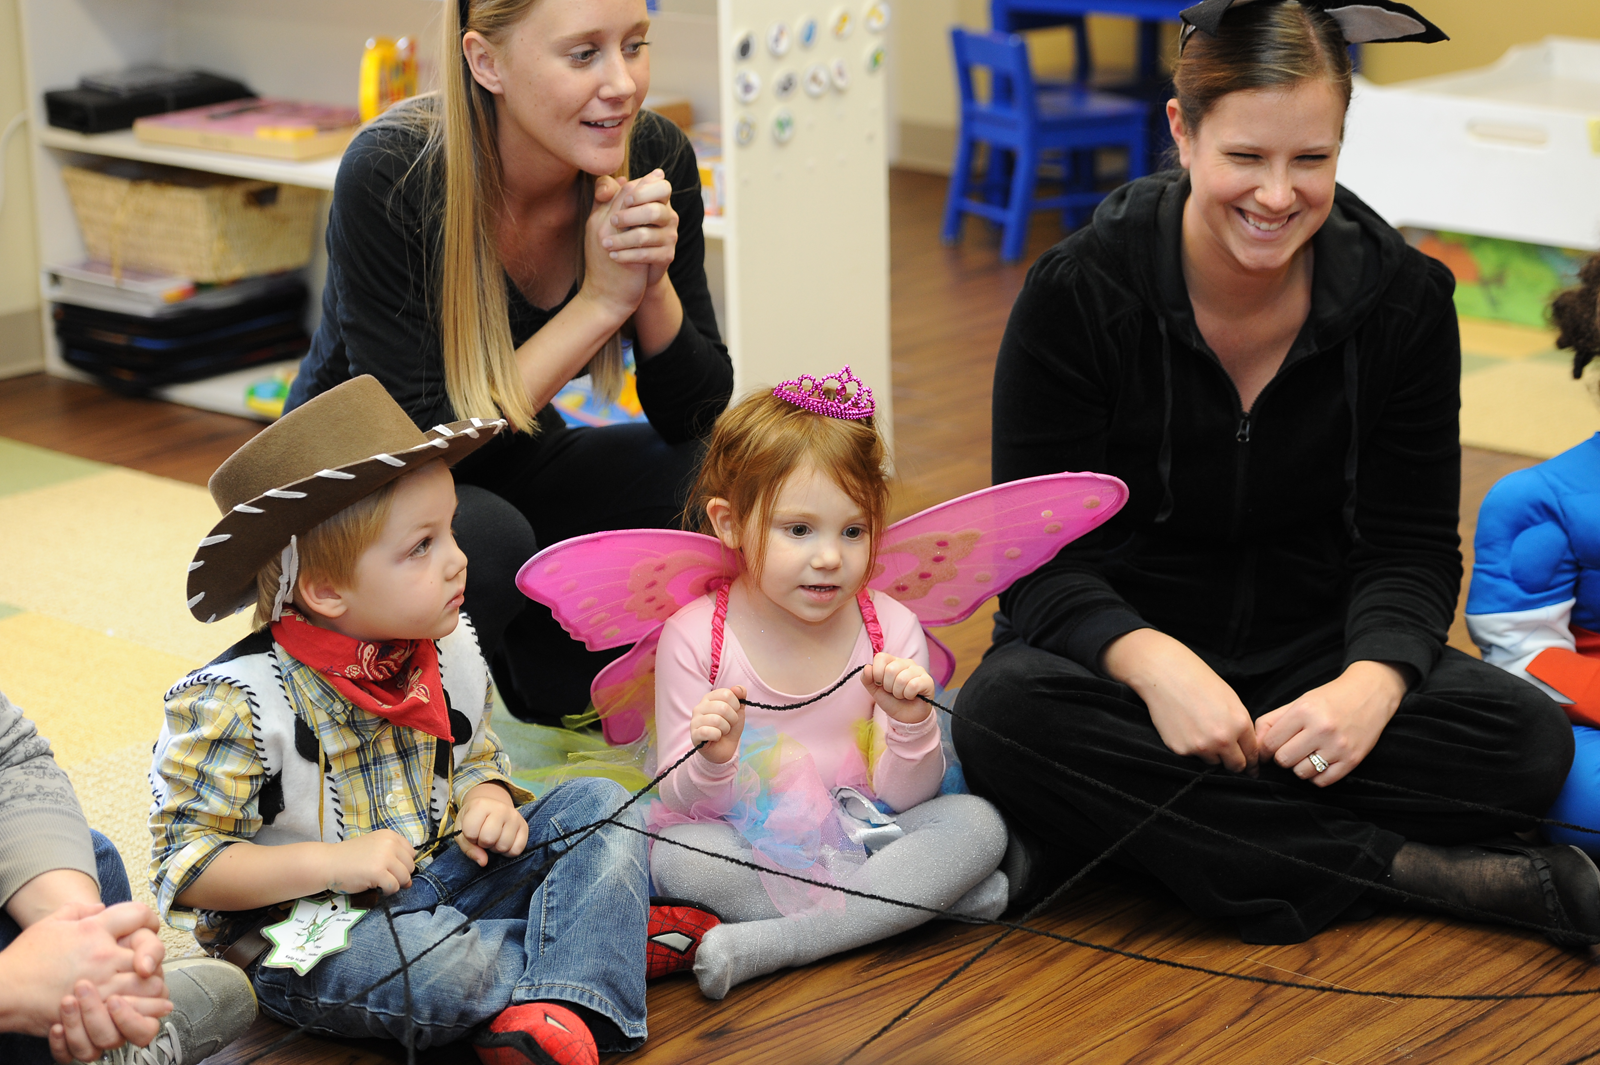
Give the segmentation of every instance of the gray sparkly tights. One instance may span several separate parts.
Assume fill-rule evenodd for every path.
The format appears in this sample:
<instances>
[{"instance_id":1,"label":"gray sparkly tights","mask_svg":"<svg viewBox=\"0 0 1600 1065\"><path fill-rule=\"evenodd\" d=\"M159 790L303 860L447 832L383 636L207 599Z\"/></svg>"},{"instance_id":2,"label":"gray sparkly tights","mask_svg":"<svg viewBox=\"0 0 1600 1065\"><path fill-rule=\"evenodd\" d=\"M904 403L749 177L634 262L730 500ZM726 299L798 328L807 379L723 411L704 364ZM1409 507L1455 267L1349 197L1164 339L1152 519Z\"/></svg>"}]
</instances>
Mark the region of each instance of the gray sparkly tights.
<instances>
[{"instance_id":1,"label":"gray sparkly tights","mask_svg":"<svg viewBox=\"0 0 1600 1065\"><path fill-rule=\"evenodd\" d=\"M651 869L657 893L697 901L720 914L725 922L705 935L698 949L694 971L704 996L721 1000L732 986L785 967L801 965L890 936L932 919L930 913L848 895L843 908L817 909L786 917L779 914L756 871L659 842L652 846ZM849 888L987 920L999 916L1007 902L1007 880L997 867L1006 849L1007 833L999 813L985 800L967 794L935 797L896 816L906 835L871 855L844 883ZM751 847L732 827L720 822L676 825L661 832L662 837L750 861Z\"/></svg>"}]
</instances>

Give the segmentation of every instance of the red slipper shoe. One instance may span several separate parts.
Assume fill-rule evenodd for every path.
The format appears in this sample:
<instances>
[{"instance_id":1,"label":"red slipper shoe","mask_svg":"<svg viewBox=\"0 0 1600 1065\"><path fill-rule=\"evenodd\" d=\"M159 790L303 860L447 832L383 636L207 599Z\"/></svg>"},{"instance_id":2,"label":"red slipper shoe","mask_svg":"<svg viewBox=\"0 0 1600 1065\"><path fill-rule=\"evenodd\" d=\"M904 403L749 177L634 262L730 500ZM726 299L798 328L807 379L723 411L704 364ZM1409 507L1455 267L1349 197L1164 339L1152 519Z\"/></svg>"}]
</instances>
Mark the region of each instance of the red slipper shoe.
<instances>
[{"instance_id":1,"label":"red slipper shoe","mask_svg":"<svg viewBox=\"0 0 1600 1065\"><path fill-rule=\"evenodd\" d=\"M598 1065L598 1054L595 1042L585 1023L572 1010L545 1001L507 1007L484 1029L472 1039L479 1061L489 1065Z\"/></svg>"},{"instance_id":2,"label":"red slipper shoe","mask_svg":"<svg viewBox=\"0 0 1600 1065\"><path fill-rule=\"evenodd\" d=\"M646 979L651 980L692 968L698 947L705 934L722 922L718 915L706 908L688 900L653 896L650 902L646 949L647 953Z\"/></svg>"}]
</instances>

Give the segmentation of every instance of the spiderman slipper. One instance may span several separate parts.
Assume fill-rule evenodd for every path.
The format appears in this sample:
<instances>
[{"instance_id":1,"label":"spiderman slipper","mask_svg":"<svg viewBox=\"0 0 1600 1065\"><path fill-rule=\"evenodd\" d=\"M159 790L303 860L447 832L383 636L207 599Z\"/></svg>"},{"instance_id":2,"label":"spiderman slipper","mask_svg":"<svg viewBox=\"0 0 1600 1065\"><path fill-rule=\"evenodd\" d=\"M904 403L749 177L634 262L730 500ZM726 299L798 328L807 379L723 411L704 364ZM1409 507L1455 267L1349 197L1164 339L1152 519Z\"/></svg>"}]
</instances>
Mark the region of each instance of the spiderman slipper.
<instances>
[{"instance_id":1,"label":"spiderman slipper","mask_svg":"<svg viewBox=\"0 0 1600 1065\"><path fill-rule=\"evenodd\" d=\"M598 1065L598 1050L587 1025L570 1009L547 1001L507 1007L484 1029L474 1037L473 1044L479 1060L486 1065Z\"/></svg>"},{"instance_id":2,"label":"spiderman slipper","mask_svg":"<svg viewBox=\"0 0 1600 1065\"><path fill-rule=\"evenodd\" d=\"M691 901L673 898L652 897L650 901L646 950L646 981L692 969L697 950L705 934L721 923L721 918L712 911Z\"/></svg>"}]
</instances>

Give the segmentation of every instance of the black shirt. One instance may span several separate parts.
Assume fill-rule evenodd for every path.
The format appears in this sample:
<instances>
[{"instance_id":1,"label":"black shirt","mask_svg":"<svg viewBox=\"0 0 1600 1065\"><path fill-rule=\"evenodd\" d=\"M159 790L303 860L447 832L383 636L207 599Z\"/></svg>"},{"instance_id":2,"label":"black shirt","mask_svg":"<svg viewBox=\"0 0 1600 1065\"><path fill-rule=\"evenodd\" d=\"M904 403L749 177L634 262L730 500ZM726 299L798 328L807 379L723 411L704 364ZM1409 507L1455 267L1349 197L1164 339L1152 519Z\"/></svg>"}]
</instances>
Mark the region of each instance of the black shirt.
<instances>
[{"instance_id":1,"label":"black shirt","mask_svg":"<svg viewBox=\"0 0 1600 1065\"><path fill-rule=\"evenodd\" d=\"M1088 225L1044 254L1032 268L1011 315L998 358L993 399L993 478L999 482L1065 470L1108 472L1128 482L1131 497L1122 512L1003 594L997 641L1015 637L1097 669L1100 652L1114 637L1149 624L1179 639L1219 669L1255 672L1279 668L1313 645L1342 640L1346 659L1405 663L1425 678L1440 655L1459 591L1459 342L1449 270L1417 252L1354 195L1339 187L1330 216L1314 238L1311 312L1283 363L1246 415L1231 379L1195 325L1181 266L1182 213L1189 191L1187 175L1177 170L1134 181L1106 199Z\"/></svg>"},{"instance_id":2,"label":"black shirt","mask_svg":"<svg viewBox=\"0 0 1600 1065\"><path fill-rule=\"evenodd\" d=\"M373 374L420 428L457 420L446 393L437 311L440 224L436 206L443 187L442 173L421 155L426 135L407 125L379 122L363 130L346 150L337 175L327 232L328 265L321 322L287 400L287 410L356 375ZM668 348L637 366L639 399L651 424L672 445L705 434L732 394L732 363L719 334L704 271L703 209L697 163L686 136L666 119L642 110L634 123L629 176L638 178L660 166L673 187L671 203L678 216L678 242L668 274L685 311L682 328ZM576 290L549 311L533 306L506 277L512 343L519 347L570 301ZM552 429L560 419L548 406L540 414L540 421ZM475 466L491 460L492 444L474 458Z\"/></svg>"}]
</instances>

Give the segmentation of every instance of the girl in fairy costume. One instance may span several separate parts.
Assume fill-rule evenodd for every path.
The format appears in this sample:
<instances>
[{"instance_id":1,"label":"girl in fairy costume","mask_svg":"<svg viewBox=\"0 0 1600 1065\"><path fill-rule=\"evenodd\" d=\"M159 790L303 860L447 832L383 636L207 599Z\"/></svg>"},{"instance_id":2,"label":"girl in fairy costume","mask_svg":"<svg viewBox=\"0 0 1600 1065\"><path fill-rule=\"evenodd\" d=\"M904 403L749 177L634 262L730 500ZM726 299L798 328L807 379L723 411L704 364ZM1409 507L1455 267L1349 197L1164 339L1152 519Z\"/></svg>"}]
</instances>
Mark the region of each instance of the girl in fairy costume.
<instances>
[{"instance_id":1,"label":"girl in fairy costume","mask_svg":"<svg viewBox=\"0 0 1600 1065\"><path fill-rule=\"evenodd\" d=\"M1008 900L1006 876L997 870L1007 843L1004 824L990 803L967 794L939 795L945 768L938 722L924 696L933 696L928 644L916 615L896 599L868 588L887 509L886 449L873 420L872 393L846 369L819 382L807 377L746 398L718 421L689 512L739 560L736 578L678 611L665 623L656 655L657 764L666 768L703 741L704 746L664 780L650 821L664 839L653 846L651 868L657 892L694 900L724 918L701 940L693 968L703 994L716 1000L741 981L872 942L925 922L931 913L826 889L827 884L986 919L998 916ZM680 844L806 878L813 886L674 845ZM801 703L790 711L758 708Z\"/></svg>"}]
</instances>

